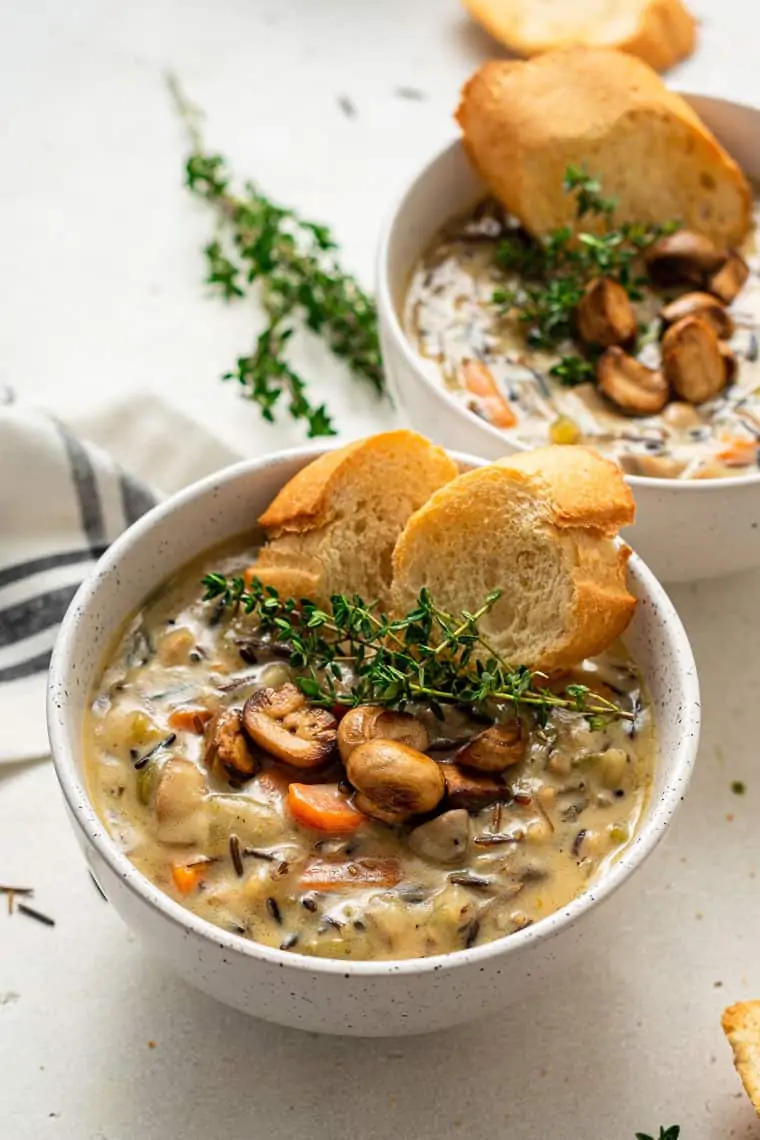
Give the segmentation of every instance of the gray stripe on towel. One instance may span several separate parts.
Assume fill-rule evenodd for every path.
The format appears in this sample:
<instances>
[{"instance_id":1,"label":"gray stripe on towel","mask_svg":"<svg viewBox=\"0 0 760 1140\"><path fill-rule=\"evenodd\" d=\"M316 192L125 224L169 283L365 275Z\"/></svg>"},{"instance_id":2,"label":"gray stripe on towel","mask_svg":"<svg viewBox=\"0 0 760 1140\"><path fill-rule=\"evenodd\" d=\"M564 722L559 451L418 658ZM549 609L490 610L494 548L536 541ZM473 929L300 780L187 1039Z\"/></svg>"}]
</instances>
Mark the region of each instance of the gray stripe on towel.
<instances>
[{"instance_id":1,"label":"gray stripe on towel","mask_svg":"<svg viewBox=\"0 0 760 1140\"><path fill-rule=\"evenodd\" d=\"M132 524L156 504L157 499L147 487L130 475L122 473L120 477L120 490L124 517L128 526Z\"/></svg>"},{"instance_id":2,"label":"gray stripe on towel","mask_svg":"<svg viewBox=\"0 0 760 1140\"><path fill-rule=\"evenodd\" d=\"M48 650L35 657L0 670L0 684L16 680L46 671L49 666L52 650Z\"/></svg>"},{"instance_id":3,"label":"gray stripe on towel","mask_svg":"<svg viewBox=\"0 0 760 1140\"><path fill-rule=\"evenodd\" d=\"M12 645L59 623L62 619L70 602L79 586L75 583L26 600L0 610L0 647Z\"/></svg>"},{"instance_id":4,"label":"gray stripe on towel","mask_svg":"<svg viewBox=\"0 0 760 1140\"><path fill-rule=\"evenodd\" d=\"M78 499L83 529L90 546L103 545L106 541L104 517L94 469L86 450L58 421L54 421L65 446Z\"/></svg>"},{"instance_id":5,"label":"gray stripe on towel","mask_svg":"<svg viewBox=\"0 0 760 1140\"><path fill-rule=\"evenodd\" d=\"M96 547L62 552L56 554L44 555L21 563L17 563L0 569L0 588L19 580L27 578L39 573L60 567L85 562L100 557L108 547L104 544Z\"/></svg>"}]
</instances>

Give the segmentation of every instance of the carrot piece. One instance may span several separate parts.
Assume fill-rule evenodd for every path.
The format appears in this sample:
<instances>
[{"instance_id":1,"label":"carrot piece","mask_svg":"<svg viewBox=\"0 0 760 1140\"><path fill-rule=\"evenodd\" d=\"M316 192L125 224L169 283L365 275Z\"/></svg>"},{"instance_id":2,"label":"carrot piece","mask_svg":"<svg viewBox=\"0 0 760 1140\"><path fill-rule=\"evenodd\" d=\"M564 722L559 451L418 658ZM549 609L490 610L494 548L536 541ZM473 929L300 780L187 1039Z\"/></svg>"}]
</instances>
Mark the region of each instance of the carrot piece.
<instances>
[{"instance_id":1,"label":"carrot piece","mask_svg":"<svg viewBox=\"0 0 760 1140\"><path fill-rule=\"evenodd\" d=\"M288 807L293 817L300 823L318 830L335 834L343 834L353 831L366 819L365 815L352 805L345 794L334 784L306 784L293 782L288 787Z\"/></svg>"},{"instance_id":2,"label":"carrot piece","mask_svg":"<svg viewBox=\"0 0 760 1140\"><path fill-rule=\"evenodd\" d=\"M204 730L206 724L213 716L212 712L200 706L180 706L172 711L168 719L169 726L175 730L192 732L201 735Z\"/></svg>"},{"instance_id":3,"label":"carrot piece","mask_svg":"<svg viewBox=\"0 0 760 1140\"><path fill-rule=\"evenodd\" d=\"M192 864L185 864L175 862L171 864L171 872L174 883L178 890L183 894L188 894L198 885L204 875L205 864L200 862Z\"/></svg>"},{"instance_id":4,"label":"carrot piece","mask_svg":"<svg viewBox=\"0 0 760 1140\"><path fill-rule=\"evenodd\" d=\"M739 467L752 466L757 462L760 451L760 447L757 441L741 437L737 437L729 441L729 446L716 454L716 458L728 467Z\"/></svg>"},{"instance_id":5,"label":"carrot piece","mask_svg":"<svg viewBox=\"0 0 760 1140\"><path fill-rule=\"evenodd\" d=\"M397 860L389 858L346 861L339 861L316 858L306 864L300 879L301 886L308 889L324 891L358 888L395 886L402 878L401 868Z\"/></svg>"},{"instance_id":6,"label":"carrot piece","mask_svg":"<svg viewBox=\"0 0 760 1140\"><path fill-rule=\"evenodd\" d=\"M517 424L517 418L508 401L499 389L490 369L479 360L469 359L463 362L461 371L464 387L480 399L482 409L490 422L495 426L502 428L510 428Z\"/></svg>"}]
</instances>

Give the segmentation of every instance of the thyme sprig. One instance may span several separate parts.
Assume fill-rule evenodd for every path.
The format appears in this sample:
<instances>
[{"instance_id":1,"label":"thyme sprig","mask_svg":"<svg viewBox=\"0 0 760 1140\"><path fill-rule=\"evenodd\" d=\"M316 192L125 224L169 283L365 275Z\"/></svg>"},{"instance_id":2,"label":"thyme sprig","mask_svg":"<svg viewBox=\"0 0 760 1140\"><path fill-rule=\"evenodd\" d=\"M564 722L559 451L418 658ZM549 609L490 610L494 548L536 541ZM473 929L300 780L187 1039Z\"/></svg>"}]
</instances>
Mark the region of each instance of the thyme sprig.
<instances>
[{"instance_id":1,"label":"thyme sprig","mask_svg":"<svg viewBox=\"0 0 760 1140\"><path fill-rule=\"evenodd\" d=\"M185 183L191 192L209 204L216 214L216 233L205 247L206 281L228 303L257 293L268 320L250 352L241 356L222 379L237 381L248 398L258 405L263 419L272 423L284 403L291 418L306 422L308 437L335 435L332 418L325 404L317 404L310 398L307 382L288 362L288 342L300 325L320 336L334 355L345 360L352 374L366 381L380 395L385 391L380 352L375 302L339 264L336 242L327 226L305 220L293 210L274 203L251 181L236 191L228 164L221 155L206 151L200 129L200 111L188 102L174 77L169 77L169 85L179 112L188 127L191 149L185 165Z\"/></svg>"},{"instance_id":2,"label":"thyme sprig","mask_svg":"<svg viewBox=\"0 0 760 1140\"><path fill-rule=\"evenodd\" d=\"M503 270L520 274L521 284L514 290L498 289L493 294L494 302L516 317L528 346L551 351L575 336L575 313L588 283L597 276L611 278L622 286L633 301L641 299L645 277L637 271L641 256L659 237L676 231L678 223L657 224L625 222L615 225L616 198L602 196L600 183L581 168L568 166L562 188L575 197L577 223L589 217L599 220L592 233L569 225L554 230L544 239L535 241L518 232L501 240L496 251L496 262ZM571 386L587 381L594 376L594 353L584 356L575 353L563 355L549 371L563 384Z\"/></svg>"},{"instance_id":3,"label":"thyme sprig","mask_svg":"<svg viewBox=\"0 0 760 1140\"><path fill-rule=\"evenodd\" d=\"M679 1140L681 1128L677 1124L664 1129L661 1125L658 1137L654 1137L641 1133L636 1133L636 1140Z\"/></svg>"},{"instance_id":4,"label":"thyme sprig","mask_svg":"<svg viewBox=\"0 0 760 1140\"><path fill-rule=\"evenodd\" d=\"M427 590L422 589L415 607L402 618L392 618L358 597L332 596L330 613L309 600L282 599L276 590L254 579L248 587L243 578L211 573L203 577L204 600L252 616L260 635L272 643L286 645L302 692L319 706L373 704L403 709L410 702L425 701L439 717L445 704L480 709L499 701L533 708L542 724L553 707L582 712L596 728L619 716L630 719L632 715L580 684L567 685L562 696L546 688L546 676L522 666L512 667L494 650L480 626L481 619L493 608L502 592L493 590L475 612L448 613L436 605Z\"/></svg>"}]
</instances>

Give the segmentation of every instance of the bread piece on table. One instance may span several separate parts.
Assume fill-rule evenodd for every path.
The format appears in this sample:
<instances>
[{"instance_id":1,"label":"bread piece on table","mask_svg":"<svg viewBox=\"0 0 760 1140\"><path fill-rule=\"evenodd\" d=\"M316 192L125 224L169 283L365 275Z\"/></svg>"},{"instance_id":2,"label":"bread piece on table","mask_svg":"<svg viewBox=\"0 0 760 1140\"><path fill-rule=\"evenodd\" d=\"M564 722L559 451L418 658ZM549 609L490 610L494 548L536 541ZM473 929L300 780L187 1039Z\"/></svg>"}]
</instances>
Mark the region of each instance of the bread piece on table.
<instances>
[{"instance_id":1,"label":"bread piece on table","mask_svg":"<svg viewBox=\"0 0 760 1140\"><path fill-rule=\"evenodd\" d=\"M606 47L626 52L641 59L658 71L664 71L692 53L696 43L696 20L680 0L541 0L462 0L472 17L492 36L514 54L527 57L574 46Z\"/></svg>"},{"instance_id":2,"label":"bread piece on table","mask_svg":"<svg viewBox=\"0 0 760 1140\"><path fill-rule=\"evenodd\" d=\"M732 1048L734 1056L734 1063L748 1095L759 1116L760 1114L760 1000L737 1003L726 1009L722 1017L722 1026Z\"/></svg>"},{"instance_id":3,"label":"bread piece on table","mask_svg":"<svg viewBox=\"0 0 760 1140\"><path fill-rule=\"evenodd\" d=\"M458 474L456 463L441 449L413 431L401 430L375 435L329 452L309 464L286 484L259 520L268 540L251 572L287 596L310 597L326 604L333 593L358 594L368 601L378 599L386 608L389 601L392 551L398 536L411 514L426 502L432 493Z\"/></svg>"},{"instance_id":4,"label":"bread piece on table","mask_svg":"<svg viewBox=\"0 0 760 1140\"><path fill-rule=\"evenodd\" d=\"M543 235L560 226L576 224L575 197L562 189L567 166L583 167L601 182L604 194L618 199L615 221L663 223L674 219L722 244L739 245L750 228L752 193L741 170L680 96L668 90L654 71L634 57L605 49L577 48L545 54L528 61L488 62L464 86L457 114L467 152L489 187L533 235ZM582 222L583 229L594 229L595 219L586 214Z\"/></svg>"},{"instance_id":5,"label":"bread piece on table","mask_svg":"<svg viewBox=\"0 0 760 1140\"><path fill-rule=\"evenodd\" d=\"M410 610L423 587L428 588L435 603L449 612L476 611L490 592L499 588L503 595L480 624L486 638L509 663L548 671L569 667L604 650L624 631L634 612L635 600L626 587L625 569L630 550L614 540L619 528L634 521L633 497L618 466L588 448L553 446L514 456L462 475L435 493L408 522L394 550L393 610L399 613Z\"/></svg>"}]
</instances>

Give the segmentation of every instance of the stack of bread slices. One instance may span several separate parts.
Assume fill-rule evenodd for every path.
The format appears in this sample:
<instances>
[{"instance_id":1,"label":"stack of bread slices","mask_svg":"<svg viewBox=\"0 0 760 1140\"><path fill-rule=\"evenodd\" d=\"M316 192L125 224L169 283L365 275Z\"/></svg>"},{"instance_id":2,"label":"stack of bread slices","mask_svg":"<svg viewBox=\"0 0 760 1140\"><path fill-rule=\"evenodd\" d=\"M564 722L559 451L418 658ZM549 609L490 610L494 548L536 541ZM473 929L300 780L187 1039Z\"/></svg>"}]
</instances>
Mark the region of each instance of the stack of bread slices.
<instances>
[{"instance_id":1,"label":"stack of bread slices","mask_svg":"<svg viewBox=\"0 0 760 1140\"><path fill-rule=\"evenodd\" d=\"M437 605L451 613L474 612L492 590L502 591L499 600L480 625L492 646L509 662L547 671L566 668L603 651L625 630L636 604L626 585L627 546L617 538L619 529L634 521L633 497L617 465L584 447L548 447L462 472L445 452L414 432L402 430L372 436L328 453L306 466L283 488L259 520L267 538L253 572L282 595L313 599L326 606L334 594L359 595L367 601L377 600L385 613L405 614L413 608L421 590L426 587Z\"/></svg>"}]
</instances>

